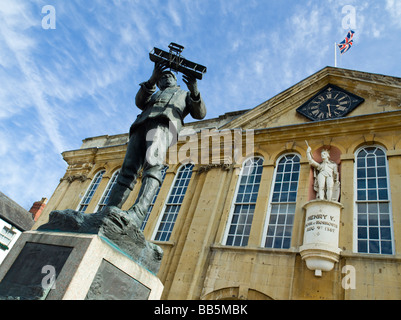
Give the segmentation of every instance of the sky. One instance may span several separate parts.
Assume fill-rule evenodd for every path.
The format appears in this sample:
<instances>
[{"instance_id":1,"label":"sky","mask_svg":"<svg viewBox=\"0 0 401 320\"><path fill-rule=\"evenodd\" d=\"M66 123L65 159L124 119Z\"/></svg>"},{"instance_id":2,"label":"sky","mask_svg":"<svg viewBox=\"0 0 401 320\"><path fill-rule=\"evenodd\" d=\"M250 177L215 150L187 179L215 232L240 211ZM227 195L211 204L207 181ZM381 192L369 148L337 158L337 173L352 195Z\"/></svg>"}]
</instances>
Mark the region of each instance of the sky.
<instances>
[{"instance_id":1,"label":"sky","mask_svg":"<svg viewBox=\"0 0 401 320\"><path fill-rule=\"evenodd\" d=\"M42 197L50 198L66 171L67 164L62 157L61 152L80 148L83 138L126 133L139 112L133 101L140 83L149 79L154 65L149 59L149 52L155 47L166 50L171 41L184 45L183 57L207 67L207 72L197 84L208 109L207 118L214 118L227 112L253 108L327 66L334 66L334 44L344 39L350 27L355 31L353 47L341 57L337 50L338 67L355 70L401 77L401 0L149 0L0 0L0 190L27 210ZM178 74L179 86L187 88ZM187 122L195 121L188 116Z\"/></svg>"}]
</instances>

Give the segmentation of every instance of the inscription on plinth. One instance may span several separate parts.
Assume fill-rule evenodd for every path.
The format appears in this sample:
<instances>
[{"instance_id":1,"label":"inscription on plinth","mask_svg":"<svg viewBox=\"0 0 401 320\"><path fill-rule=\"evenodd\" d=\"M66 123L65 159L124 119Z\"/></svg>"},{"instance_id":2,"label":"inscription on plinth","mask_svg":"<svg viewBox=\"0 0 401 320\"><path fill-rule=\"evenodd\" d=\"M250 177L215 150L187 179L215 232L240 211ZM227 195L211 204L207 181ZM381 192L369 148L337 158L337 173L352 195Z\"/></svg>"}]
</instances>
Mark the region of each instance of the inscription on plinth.
<instances>
[{"instance_id":1,"label":"inscription on plinth","mask_svg":"<svg viewBox=\"0 0 401 320\"><path fill-rule=\"evenodd\" d=\"M151 290L141 283L107 261L103 259L86 297L86 300L147 300Z\"/></svg>"},{"instance_id":2,"label":"inscription on plinth","mask_svg":"<svg viewBox=\"0 0 401 320\"><path fill-rule=\"evenodd\" d=\"M322 271L330 271L334 267L334 263L339 261L338 260L341 249L338 248L339 240L339 227L341 210L343 206L339 203L334 201L320 200L313 200L304 205L305 213L305 224L303 245L300 248L300 253L302 257L306 262L308 268L315 271L315 275L320 276Z\"/></svg>"},{"instance_id":3,"label":"inscription on plinth","mask_svg":"<svg viewBox=\"0 0 401 320\"><path fill-rule=\"evenodd\" d=\"M0 298L5 299L38 300L45 299L49 292L49 286L43 285L43 280L47 274L43 271L45 266L51 266L55 269L55 274L58 275L63 267L73 248L69 247L27 242L24 246L17 258L8 271L3 279L0 283Z\"/></svg>"}]
</instances>

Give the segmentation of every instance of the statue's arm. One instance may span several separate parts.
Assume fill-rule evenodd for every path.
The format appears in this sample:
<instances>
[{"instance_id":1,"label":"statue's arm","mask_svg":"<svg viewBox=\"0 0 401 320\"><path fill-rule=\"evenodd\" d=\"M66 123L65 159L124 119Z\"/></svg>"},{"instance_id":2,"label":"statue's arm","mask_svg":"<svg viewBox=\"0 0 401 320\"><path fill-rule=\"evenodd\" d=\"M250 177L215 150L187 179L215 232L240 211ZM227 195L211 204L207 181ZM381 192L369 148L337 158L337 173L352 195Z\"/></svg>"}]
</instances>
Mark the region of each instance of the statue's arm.
<instances>
[{"instance_id":1,"label":"statue's arm","mask_svg":"<svg viewBox=\"0 0 401 320\"><path fill-rule=\"evenodd\" d=\"M192 97L192 96L188 91L187 98L187 102L188 110L190 114L194 119L201 120L205 118L206 114L206 107L204 102L200 94L198 94L198 97Z\"/></svg>"},{"instance_id":2,"label":"statue's arm","mask_svg":"<svg viewBox=\"0 0 401 320\"><path fill-rule=\"evenodd\" d=\"M313 159L311 154L311 150L309 146L307 152L308 153L306 153L308 161L310 165L316 168L319 168L320 166L320 164Z\"/></svg>"},{"instance_id":3,"label":"statue's arm","mask_svg":"<svg viewBox=\"0 0 401 320\"><path fill-rule=\"evenodd\" d=\"M151 98L151 97L156 90L156 85L152 85L147 82L144 82L140 84L140 88L136 95L135 100L136 105L139 109L144 110L146 106L149 102Z\"/></svg>"},{"instance_id":4,"label":"statue's arm","mask_svg":"<svg viewBox=\"0 0 401 320\"><path fill-rule=\"evenodd\" d=\"M190 76L184 75L183 78L184 83L186 84L189 90L186 101L189 110L188 110L191 115L194 119L202 120L206 115L206 107L204 102L198 89L196 79Z\"/></svg>"},{"instance_id":5,"label":"statue's arm","mask_svg":"<svg viewBox=\"0 0 401 320\"><path fill-rule=\"evenodd\" d=\"M136 104L139 109L144 110L147 104L149 103L152 96L155 93L156 89L156 84L162 75L165 70L166 70L167 66L165 63L155 63L153 71L151 76L148 81L144 82L140 84L140 88L136 96L135 101Z\"/></svg>"}]
</instances>

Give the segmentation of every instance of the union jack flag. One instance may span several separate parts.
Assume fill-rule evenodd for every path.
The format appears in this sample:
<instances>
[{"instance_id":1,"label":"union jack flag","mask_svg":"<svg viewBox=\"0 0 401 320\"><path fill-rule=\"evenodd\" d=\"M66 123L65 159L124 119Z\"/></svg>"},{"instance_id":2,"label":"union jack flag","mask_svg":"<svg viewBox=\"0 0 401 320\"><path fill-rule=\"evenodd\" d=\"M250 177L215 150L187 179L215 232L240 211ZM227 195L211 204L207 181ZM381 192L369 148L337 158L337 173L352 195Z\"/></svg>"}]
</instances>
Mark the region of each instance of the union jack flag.
<instances>
[{"instance_id":1,"label":"union jack flag","mask_svg":"<svg viewBox=\"0 0 401 320\"><path fill-rule=\"evenodd\" d=\"M355 32L351 30L350 30L347 35L345 39L346 40L341 41L338 45L338 46L340 50L341 54L343 54L349 50L353 44L353 36Z\"/></svg>"}]
</instances>

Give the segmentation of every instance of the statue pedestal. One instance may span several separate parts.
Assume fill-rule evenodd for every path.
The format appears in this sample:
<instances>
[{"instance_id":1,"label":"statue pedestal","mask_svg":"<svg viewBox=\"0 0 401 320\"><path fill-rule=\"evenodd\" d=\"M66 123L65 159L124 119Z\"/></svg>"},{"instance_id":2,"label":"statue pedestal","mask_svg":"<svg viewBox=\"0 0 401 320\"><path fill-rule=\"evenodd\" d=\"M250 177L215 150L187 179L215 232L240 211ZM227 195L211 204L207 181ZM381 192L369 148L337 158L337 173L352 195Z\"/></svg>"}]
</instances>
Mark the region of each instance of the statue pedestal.
<instances>
[{"instance_id":1,"label":"statue pedestal","mask_svg":"<svg viewBox=\"0 0 401 320\"><path fill-rule=\"evenodd\" d=\"M29 231L22 234L0 267L0 299L57 300L143 300L160 299L163 289L163 284L155 275L136 262L107 239L103 238L96 234L88 234L78 233Z\"/></svg>"},{"instance_id":2,"label":"statue pedestal","mask_svg":"<svg viewBox=\"0 0 401 320\"><path fill-rule=\"evenodd\" d=\"M322 200L311 200L304 207L306 213L305 220L305 225L303 245L300 248L300 253L303 260L305 260L308 269L315 271L315 276L321 276L323 271L330 271L333 269L335 262L338 262L341 249L338 248L339 234L340 215L343 207L341 203L332 201Z\"/></svg>"}]
</instances>

